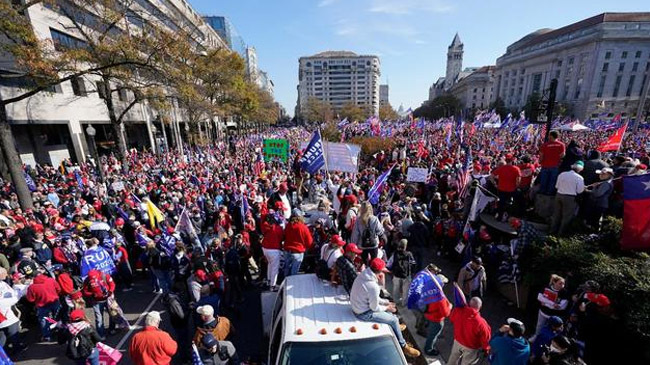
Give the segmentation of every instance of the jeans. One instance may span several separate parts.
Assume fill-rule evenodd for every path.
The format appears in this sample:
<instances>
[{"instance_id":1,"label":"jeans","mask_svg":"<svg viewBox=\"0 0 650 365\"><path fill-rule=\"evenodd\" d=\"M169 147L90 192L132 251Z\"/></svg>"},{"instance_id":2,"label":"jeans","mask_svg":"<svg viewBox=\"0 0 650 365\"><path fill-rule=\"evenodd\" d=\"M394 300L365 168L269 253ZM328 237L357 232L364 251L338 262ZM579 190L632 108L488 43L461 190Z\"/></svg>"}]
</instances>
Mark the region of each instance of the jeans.
<instances>
[{"instance_id":1,"label":"jeans","mask_svg":"<svg viewBox=\"0 0 650 365\"><path fill-rule=\"evenodd\" d=\"M554 206L554 210L552 218L552 222L550 232L552 234L563 235L574 217L578 206L577 207L576 196L557 194L555 197Z\"/></svg>"},{"instance_id":2,"label":"jeans","mask_svg":"<svg viewBox=\"0 0 650 365\"><path fill-rule=\"evenodd\" d=\"M58 300L37 309L37 314L41 328L43 338L44 337L51 337L50 324L45 318L48 317L54 319L57 315L60 308L60 304Z\"/></svg>"},{"instance_id":3,"label":"jeans","mask_svg":"<svg viewBox=\"0 0 650 365\"><path fill-rule=\"evenodd\" d=\"M393 277L392 281L393 285L393 299L395 303L399 303L403 306L406 306L407 303L408 293L410 282L410 278L401 278Z\"/></svg>"},{"instance_id":4,"label":"jeans","mask_svg":"<svg viewBox=\"0 0 650 365\"><path fill-rule=\"evenodd\" d=\"M85 359L81 359L77 361L77 365L84 365L88 363L91 365L98 365L100 364L99 359L99 350L96 348L94 348L89 356Z\"/></svg>"},{"instance_id":5,"label":"jeans","mask_svg":"<svg viewBox=\"0 0 650 365\"><path fill-rule=\"evenodd\" d=\"M390 313L386 312L374 312L370 310L363 313L354 315L360 320L368 322L374 322L381 323L389 325L395 334L400 345L402 347L406 346L406 342L403 336L399 327L399 322L398 318L394 315Z\"/></svg>"},{"instance_id":6,"label":"jeans","mask_svg":"<svg viewBox=\"0 0 650 365\"><path fill-rule=\"evenodd\" d=\"M444 320L439 322L435 322L429 321L429 327L424 348L424 352L432 352L439 336L441 334L444 327Z\"/></svg>"},{"instance_id":7,"label":"jeans","mask_svg":"<svg viewBox=\"0 0 650 365\"><path fill-rule=\"evenodd\" d=\"M297 253L285 252L285 263L284 272L286 277L297 274L299 270L304 257L304 253Z\"/></svg>"},{"instance_id":8,"label":"jeans","mask_svg":"<svg viewBox=\"0 0 650 365\"><path fill-rule=\"evenodd\" d=\"M541 170L538 178L540 181L540 186L539 193L546 195L554 195L555 191L555 186L559 172L559 170L556 166L552 168L541 168Z\"/></svg>"},{"instance_id":9,"label":"jeans","mask_svg":"<svg viewBox=\"0 0 650 365\"><path fill-rule=\"evenodd\" d=\"M115 330L115 323L110 316L107 301L103 301L105 302L100 302L93 305L93 310L95 318L95 323L96 329L100 337L105 337L106 331L104 325L104 321L103 314L105 310L109 315L109 331Z\"/></svg>"},{"instance_id":10,"label":"jeans","mask_svg":"<svg viewBox=\"0 0 650 365\"><path fill-rule=\"evenodd\" d=\"M508 210L509 205L510 205L512 200L515 195L515 192L510 192L500 191L500 189L497 193L499 200L497 204L498 206L497 210L499 218L503 218L503 214Z\"/></svg>"},{"instance_id":11,"label":"jeans","mask_svg":"<svg viewBox=\"0 0 650 365\"><path fill-rule=\"evenodd\" d=\"M378 248L362 248L362 259L365 264L368 265L370 261L378 256Z\"/></svg>"},{"instance_id":12,"label":"jeans","mask_svg":"<svg viewBox=\"0 0 650 365\"><path fill-rule=\"evenodd\" d=\"M171 272L170 270L152 269L153 273L158 280L158 282L160 289L162 289L163 293L169 293L171 289L172 285L172 277Z\"/></svg>"},{"instance_id":13,"label":"jeans","mask_svg":"<svg viewBox=\"0 0 650 365\"><path fill-rule=\"evenodd\" d=\"M12 344L14 350L18 349L19 343L20 321L18 321L13 324L9 326L0 329L0 346L6 349L8 344Z\"/></svg>"},{"instance_id":14,"label":"jeans","mask_svg":"<svg viewBox=\"0 0 650 365\"><path fill-rule=\"evenodd\" d=\"M280 264L280 259L281 251L276 249L270 249L262 248L263 252L268 264L267 265L267 280L270 287L276 286Z\"/></svg>"}]
</instances>

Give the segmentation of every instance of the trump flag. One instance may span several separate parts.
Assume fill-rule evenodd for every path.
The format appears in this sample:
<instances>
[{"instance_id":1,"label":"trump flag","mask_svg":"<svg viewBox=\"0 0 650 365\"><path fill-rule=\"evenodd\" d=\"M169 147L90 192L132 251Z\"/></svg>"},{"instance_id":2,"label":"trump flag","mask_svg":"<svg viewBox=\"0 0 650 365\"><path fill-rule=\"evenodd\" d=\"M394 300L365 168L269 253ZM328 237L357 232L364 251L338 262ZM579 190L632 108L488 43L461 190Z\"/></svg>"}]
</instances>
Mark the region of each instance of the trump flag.
<instances>
[{"instance_id":1,"label":"trump flag","mask_svg":"<svg viewBox=\"0 0 650 365\"><path fill-rule=\"evenodd\" d=\"M417 274L411 283L408 292L407 307L410 309L415 309L429 304L438 302L444 299L445 295L442 288L442 280L436 275L434 275L426 269Z\"/></svg>"},{"instance_id":2,"label":"trump flag","mask_svg":"<svg viewBox=\"0 0 650 365\"><path fill-rule=\"evenodd\" d=\"M624 204L623 227L621 237L621 248L631 250L646 250L650 249L650 174L646 174L635 176L625 176L623 179L623 192Z\"/></svg>"},{"instance_id":3,"label":"trump flag","mask_svg":"<svg viewBox=\"0 0 650 365\"><path fill-rule=\"evenodd\" d=\"M314 133L312 138L299 162L300 162L301 168L308 172L309 174L313 174L325 165L325 159L323 145L320 133L317 129Z\"/></svg>"}]
</instances>

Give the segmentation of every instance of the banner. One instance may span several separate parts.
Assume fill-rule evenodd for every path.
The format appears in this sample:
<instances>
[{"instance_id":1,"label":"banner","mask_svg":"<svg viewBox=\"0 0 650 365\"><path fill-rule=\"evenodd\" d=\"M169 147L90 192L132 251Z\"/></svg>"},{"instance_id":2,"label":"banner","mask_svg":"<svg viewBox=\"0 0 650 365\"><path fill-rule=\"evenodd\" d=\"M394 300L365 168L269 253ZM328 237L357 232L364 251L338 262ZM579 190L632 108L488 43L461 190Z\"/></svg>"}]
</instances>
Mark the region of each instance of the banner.
<instances>
[{"instance_id":1,"label":"banner","mask_svg":"<svg viewBox=\"0 0 650 365\"><path fill-rule=\"evenodd\" d=\"M310 174L313 174L323 167L325 164L324 151L320 131L316 130L314 133L311 140L305 149L301 158L300 159L300 164L302 169L306 171Z\"/></svg>"},{"instance_id":2,"label":"banner","mask_svg":"<svg viewBox=\"0 0 650 365\"><path fill-rule=\"evenodd\" d=\"M408 293L407 306L410 309L416 309L424 305L426 305L440 301L446 297L443 291L441 279L434 275L426 269L424 269L415 276L410 285Z\"/></svg>"},{"instance_id":3,"label":"banner","mask_svg":"<svg viewBox=\"0 0 650 365\"><path fill-rule=\"evenodd\" d=\"M339 143L327 142L323 144L324 146L325 156L327 163L326 164L328 171L344 172L353 173L358 173L358 162L361 149L359 145ZM304 141L301 145L301 149L306 149L308 143Z\"/></svg>"},{"instance_id":4,"label":"banner","mask_svg":"<svg viewBox=\"0 0 650 365\"><path fill-rule=\"evenodd\" d=\"M650 174L646 174L635 176L627 176L623 177L623 197L624 203L623 226L621 236L621 248L627 250L646 250L650 249Z\"/></svg>"},{"instance_id":5,"label":"banner","mask_svg":"<svg viewBox=\"0 0 650 365\"><path fill-rule=\"evenodd\" d=\"M407 181L410 182L426 182L428 177L428 173L429 173L427 168L422 168L410 167L408 168L407 177Z\"/></svg>"},{"instance_id":6,"label":"banner","mask_svg":"<svg viewBox=\"0 0 650 365\"><path fill-rule=\"evenodd\" d=\"M103 248L99 246L91 249L87 249L84 253L81 263L81 275L84 279L88 274L89 271L94 269L110 275L112 275L115 271L115 267L111 255Z\"/></svg>"},{"instance_id":7,"label":"banner","mask_svg":"<svg viewBox=\"0 0 650 365\"><path fill-rule=\"evenodd\" d=\"M289 142L285 139L264 139L263 142L263 150L264 158L269 160L277 159L287 163L288 158L289 148Z\"/></svg>"}]
</instances>

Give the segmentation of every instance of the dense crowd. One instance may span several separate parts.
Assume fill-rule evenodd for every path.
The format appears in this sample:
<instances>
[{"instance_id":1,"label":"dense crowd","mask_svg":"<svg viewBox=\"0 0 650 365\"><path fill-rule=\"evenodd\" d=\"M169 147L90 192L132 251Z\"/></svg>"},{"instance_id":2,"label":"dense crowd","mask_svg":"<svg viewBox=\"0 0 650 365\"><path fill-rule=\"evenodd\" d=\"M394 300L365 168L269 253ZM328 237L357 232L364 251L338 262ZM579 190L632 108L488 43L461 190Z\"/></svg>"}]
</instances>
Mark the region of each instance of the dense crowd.
<instances>
[{"instance_id":1,"label":"dense crowd","mask_svg":"<svg viewBox=\"0 0 650 365\"><path fill-rule=\"evenodd\" d=\"M437 356L436 342L448 316L455 329L450 363L473 364L486 352L494 364L577 364L582 359L592 364L603 340L592 326L610 313L610 302L595 282L571 283L572 292L567 292L564 279L555 275L538 297L540 310L535 330L526 332L522 322L511 318L494 336L480 312L488 281L483 260L495 260L488 247L495 242L486 226L468 218L476 192L500 198L483 209L519 233L519 251L534 237L544 234L528 220L546 221L552 234L563 235L576 219L597 231L602 216L622 214L620 176L646 173L648 131L628 135L618 153L603 155L595 149L606 136L599 132L552 133L547 143L539 137L525 141L509 131L465 128L464 138L448 129L428 125L421 128L396 128L390 132L396 148L362 158L359 174L321 172L310 175L301 170L299 144L309 139L310 132L299 128L230 139L208 146L158 154L130 150L126 167L112 155L87 163L26 167L26 176L34 202L33 208L22 209L10 182L3 180L0 203L0 343L10 357L26 349L20 324L33 313L37 318L42 342L66 343L66 355L80 364L98 364L102 340L130 327L114 294L131 290L134 279L147 277L154 292L161 294L170 317L173 337L160 329L160 312L148 312L143 329L130 340L129 355L134 364L168 364L178 351L179 361L190 362L194 343L204 364L239 364L240 359L231 341L235 331L229 318L220 314L242 302L244 290L252 285L275 291L285 277L302 272L315 272L321 278L342 285L349 294L353 311L359 319L391 324L406 356L418 356L420 352L404 341L397 317L388 313L409 307L419 316L418 331L427 337L424 353ZM408 305L409 284L414 276L429 272L441 287L448 281L432 262L439 256L463 261L455 283L468 299L466 305L443 298L424 306ZM263 160L262 138L287 138L291 147L287 162ZM408 166L428 168L427 182L417 183L406 181ZM390 170L374 205L366 198L379 176ZM547 217L533 210L538 195L555 202ZM385 269L391 269L392 302L378 295L386 284ZM517 280L517 274L503 257L510 280ZM343 134L363 135L365 129L354 127ZM93 310L94 324L86 316L86 307ZM107 180L100 183L99 167Z\"/></svg>"}]
</instances>

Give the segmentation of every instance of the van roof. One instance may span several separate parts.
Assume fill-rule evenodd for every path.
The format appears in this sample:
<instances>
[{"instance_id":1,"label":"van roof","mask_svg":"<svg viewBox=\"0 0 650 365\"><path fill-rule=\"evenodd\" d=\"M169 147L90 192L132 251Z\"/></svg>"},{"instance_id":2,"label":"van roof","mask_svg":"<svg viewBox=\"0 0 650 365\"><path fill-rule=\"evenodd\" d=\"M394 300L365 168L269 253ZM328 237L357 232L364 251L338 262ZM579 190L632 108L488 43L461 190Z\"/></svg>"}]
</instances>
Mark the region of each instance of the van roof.
<instances>
[{"instance_id":1,"label":"van roof","mask_svg":"<svg viewBox=\"0 0 650 365\"><path fill-rule=\"evenodd\" d=\"M325 282L317 278L315 274L289 276L284 283L286 319L285 342L306 342L329 341L350 340L392 335L390 327L381 323L377 329L372 328L374 323L361 321L356 318L352 311L348 294L342 286L334 286L329 282ZM356 328L356 332L350 332L352 327ZM302 330L302 335L297 334L298 329ZM337 328L341 329L341 333L336 333ZM319 333L325 328L326 334Z\"/></svg>"}]
</instances>

